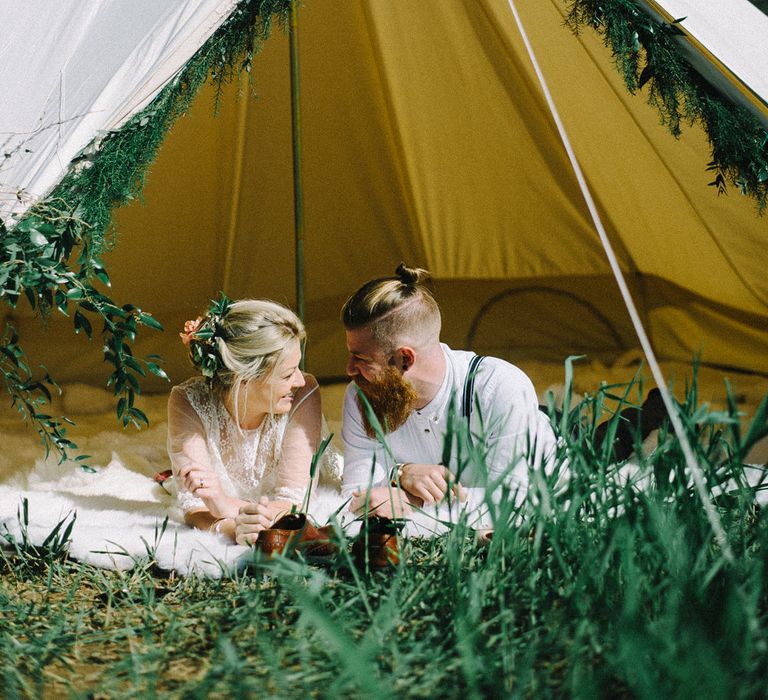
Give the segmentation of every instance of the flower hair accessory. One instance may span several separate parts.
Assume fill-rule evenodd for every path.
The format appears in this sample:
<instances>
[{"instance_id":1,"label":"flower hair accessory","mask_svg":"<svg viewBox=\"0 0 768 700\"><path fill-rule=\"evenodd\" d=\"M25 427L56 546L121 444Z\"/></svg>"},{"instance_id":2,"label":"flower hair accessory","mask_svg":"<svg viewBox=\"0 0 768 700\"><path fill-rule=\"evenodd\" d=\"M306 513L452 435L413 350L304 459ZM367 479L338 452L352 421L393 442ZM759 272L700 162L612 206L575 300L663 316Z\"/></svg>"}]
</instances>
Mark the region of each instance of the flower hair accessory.
<instances>
[{"instance_id":1,"label":"flower hair accessory","mask_svg":"<svg viewBox=\"0 0 768 700\"><path fill-rule=\"evenodd\" d=\"M179 333L180 338L187 349L190 349L190 345L195 333L199 329L203 322L203 317L198 317L194 320L189 320L185 322L182 332Z\"/></svg>"},{"instance_id":2,"label":"flower hair accessory","mask_svg":"<svg viewBox=\"0 0 768 700\"><path fill-rule=\"evenodd\" d=\"M224 365L218 352L216 338L226 339L222 327L222 321L230 309L232 302L222 291L218 300L213 300L205 315L194 320L189 320L185 322L183 331L179 333L181 340L188 349L192 363L207 377L213 377Z\"/></svg>"}]
</instances>

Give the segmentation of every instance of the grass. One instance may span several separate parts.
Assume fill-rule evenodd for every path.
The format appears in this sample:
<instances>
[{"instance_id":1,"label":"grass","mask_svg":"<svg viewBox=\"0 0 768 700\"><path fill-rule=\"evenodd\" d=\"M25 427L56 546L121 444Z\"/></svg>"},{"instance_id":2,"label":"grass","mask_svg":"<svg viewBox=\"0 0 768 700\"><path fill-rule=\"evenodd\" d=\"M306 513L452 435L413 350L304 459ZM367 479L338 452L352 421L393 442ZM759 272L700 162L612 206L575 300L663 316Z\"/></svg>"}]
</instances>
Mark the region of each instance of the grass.
<instances>
[{"instance_id":1,"label":"grass","mask_svg":"<svg viewBox=\"0 0 768 700\"><path fill-rule=\"evenodd\" d=\"M677 440L662 427L656 448L640 455L637 474L610 463L607 448L597 449L592 438L598 416L632 402L640 396L639 386L605 387L568 411L559 426L562 455L568 458L568 480L558 473L537 475L529 504L516 509L508 499L494 514L496 527L491 544L484 548L461 522L444 537L403 542L401 566L387 571L358 571L346 553L324 567L284 558L254 562L240 573L219 579L173 578L155 567L150 545L145 559L127 573L97 569L67 559L65 522L43 546L7 539L0 561L0 683L5 697L146 698L257 697L261 698L606 697L764 697L768 666L768 516L756 504L740 463L752 442L768 431L768 403L763 402L749 429L743 431L734 407L716 414L697 404L694 380L681 408L735 558L726 563L686 471Z\"/></svg>"}]
</instances>

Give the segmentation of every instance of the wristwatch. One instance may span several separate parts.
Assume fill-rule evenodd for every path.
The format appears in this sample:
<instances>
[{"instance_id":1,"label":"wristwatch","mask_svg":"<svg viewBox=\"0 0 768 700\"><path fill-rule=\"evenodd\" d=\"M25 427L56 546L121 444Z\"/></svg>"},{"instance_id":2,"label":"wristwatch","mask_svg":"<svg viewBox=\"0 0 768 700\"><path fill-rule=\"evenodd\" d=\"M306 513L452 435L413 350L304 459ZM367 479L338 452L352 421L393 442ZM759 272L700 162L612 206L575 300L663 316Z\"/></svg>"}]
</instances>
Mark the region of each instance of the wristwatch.
<instances>
[{"instance_id":1,"label":"wristwatch","mask_svg":"<svg viewBox=\"0 0 768 700\"><path fill-rule=\"evenodd\" d=\"M402 478L403 470L409 463L396 463L393 467L390 473L390 485L394 487L399 487L401 478Z\"/></svg>"}]
</instances>

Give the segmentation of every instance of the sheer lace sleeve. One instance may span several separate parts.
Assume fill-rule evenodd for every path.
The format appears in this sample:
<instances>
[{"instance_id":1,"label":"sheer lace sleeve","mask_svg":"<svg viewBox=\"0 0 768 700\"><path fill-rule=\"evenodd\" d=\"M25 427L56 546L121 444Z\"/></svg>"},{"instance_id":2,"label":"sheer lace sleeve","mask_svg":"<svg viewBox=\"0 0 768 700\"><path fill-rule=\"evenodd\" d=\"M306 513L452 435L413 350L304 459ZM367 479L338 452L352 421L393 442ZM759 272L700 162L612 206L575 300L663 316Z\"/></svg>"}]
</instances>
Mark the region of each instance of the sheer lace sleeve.
<instances>
[{"instance_id":1,"label":"sheer lace sleeve","mask_svg":"<svg viewBox=\"0 0 768 700\"><path fill-rule=\"evenodd\" d=\"M320 440L322 419L321 400L317 382L313 376L306 374L306 385L296 394L296 404L292 411L283 439L281 455L276 477L275 492L276 498L289 500L300 505L302 501L309 483L312 456L319 446Z\"/></svg>"},{"instance_id":2,"label":"sheer lace sleeve","mask_svg":"<svg viewBox=\"0 0 768 700\"><path fill-rule=\"evenodd\" d=\"M205 431L200 417L190 403L183 387L177 386L171 390L168 405L168 440L167 447L175 480L178 485L177 497L179 505L184 512L206 508L205 503L181 486L182 482L179 476L180 469L190 464L195 464L209 468L211 460L206 441Z\"/></svg>"}]
</instances>

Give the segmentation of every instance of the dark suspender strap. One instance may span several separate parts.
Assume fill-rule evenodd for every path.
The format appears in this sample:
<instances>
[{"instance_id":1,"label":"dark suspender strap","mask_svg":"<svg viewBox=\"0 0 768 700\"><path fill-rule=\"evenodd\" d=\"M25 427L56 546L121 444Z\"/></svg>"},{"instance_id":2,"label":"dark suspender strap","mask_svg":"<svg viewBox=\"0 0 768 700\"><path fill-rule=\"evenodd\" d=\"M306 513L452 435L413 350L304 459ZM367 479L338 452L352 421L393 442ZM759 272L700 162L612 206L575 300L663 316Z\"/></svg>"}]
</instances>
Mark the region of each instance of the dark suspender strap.
<instances>
[{"instance_id":1,"label":"dark suspender strap","mask_svg":"<svg viewBox=\"0 0 768 700\"><path fill-rule=\"evenodd\" d=\"M485 356L474 355L470 362L465 380L462 400L461 415L468 420L472 411L475 378L480 364L483 360Z\"/></svg>"}]
</instances>

